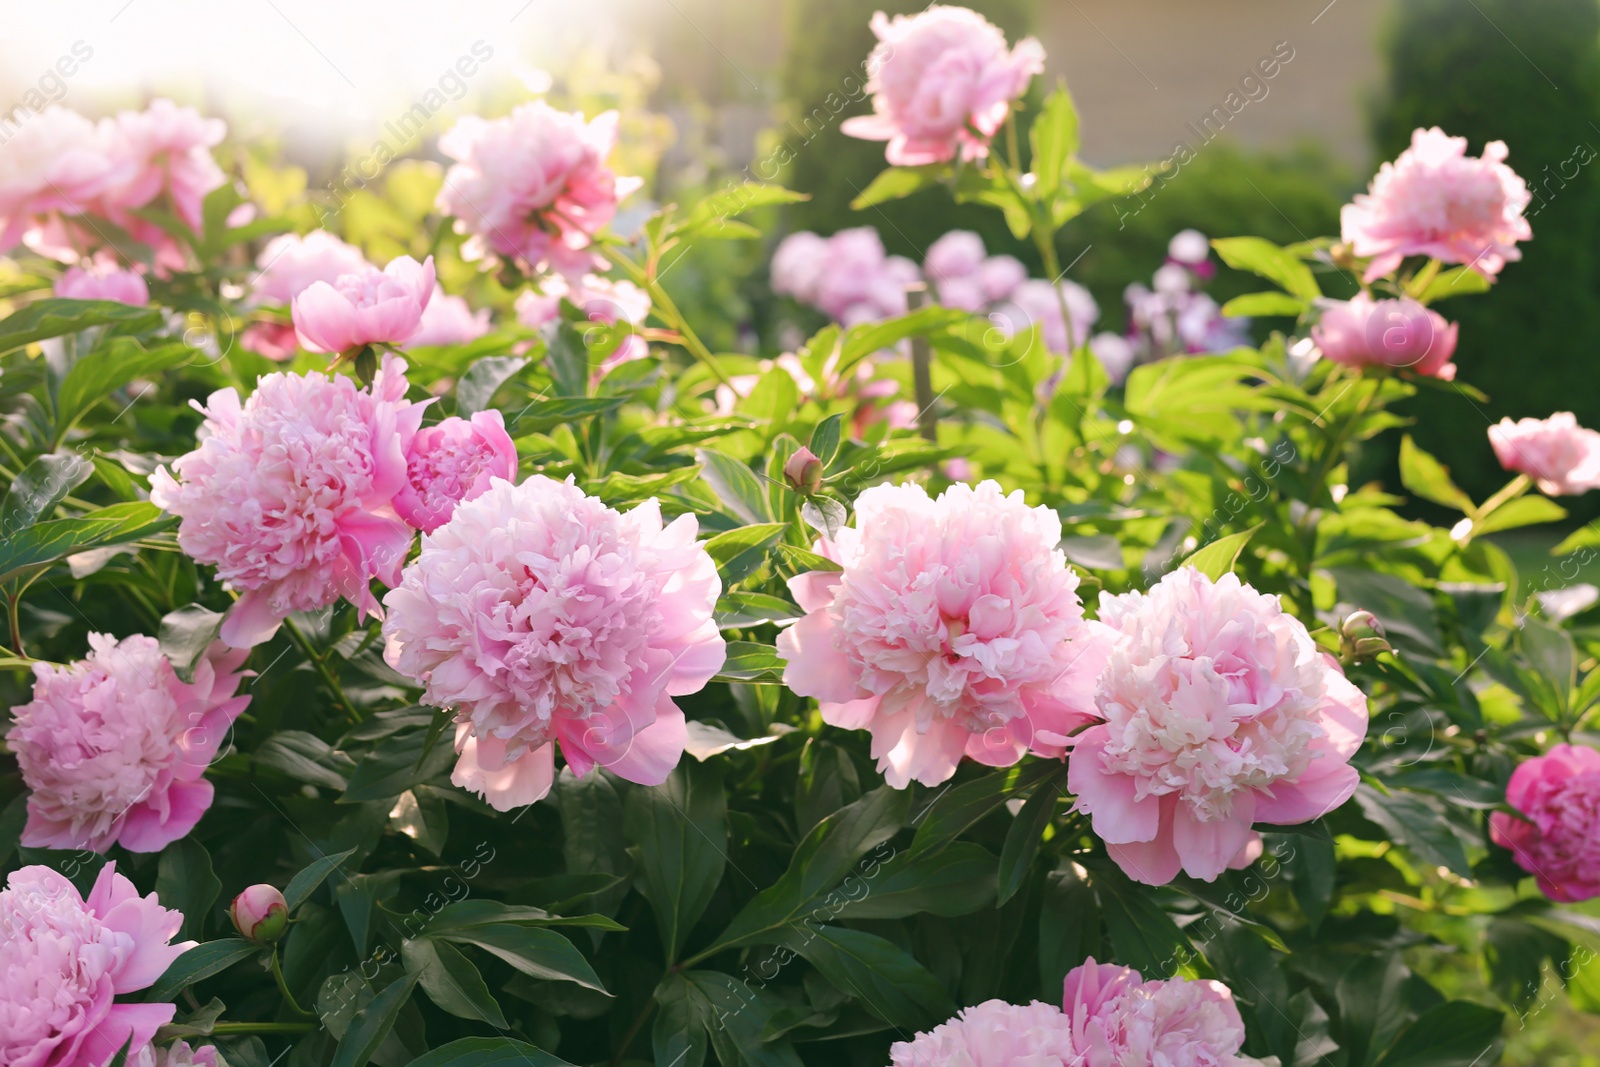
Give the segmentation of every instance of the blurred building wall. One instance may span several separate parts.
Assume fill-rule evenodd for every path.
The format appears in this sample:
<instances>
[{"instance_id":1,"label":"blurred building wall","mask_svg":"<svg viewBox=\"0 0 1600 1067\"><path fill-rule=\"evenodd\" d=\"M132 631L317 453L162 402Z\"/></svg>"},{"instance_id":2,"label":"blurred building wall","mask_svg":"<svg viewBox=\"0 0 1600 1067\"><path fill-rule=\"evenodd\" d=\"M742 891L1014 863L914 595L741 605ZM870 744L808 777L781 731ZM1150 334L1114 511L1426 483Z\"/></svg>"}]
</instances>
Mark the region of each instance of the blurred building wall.
<instances>
[{"instance_id":1,"label":"blurred building wall","mask_svg":"<svg viewBox=\"0 0 1600 1067\"><path fill-rule=\"evenodd\" d=\"M1382 77L1377 37L1395 0L1222 0L1038 0L1038 34L1048 53L1047 78L1066 77L1082 114L1084 157L1100 165L1169 158L1179 140L1197 149L1197 140L1220 129L1239 144L1259 148L1286 148L1303 139L1318 139L1339 161L1358 171L1370 162L1365 105ZM1279 64L1274 77L1262 77L1260 64L1276 53L1293 57Z\"/></svg>"}]
</instances>

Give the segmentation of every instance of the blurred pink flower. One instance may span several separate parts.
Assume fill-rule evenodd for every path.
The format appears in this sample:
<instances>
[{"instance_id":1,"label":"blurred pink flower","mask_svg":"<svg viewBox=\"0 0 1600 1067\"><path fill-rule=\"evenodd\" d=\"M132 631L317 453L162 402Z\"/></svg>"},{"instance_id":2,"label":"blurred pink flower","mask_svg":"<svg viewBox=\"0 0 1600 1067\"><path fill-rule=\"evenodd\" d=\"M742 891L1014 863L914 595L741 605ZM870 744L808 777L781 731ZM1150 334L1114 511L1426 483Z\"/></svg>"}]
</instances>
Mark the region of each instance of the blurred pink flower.
<instances>
[{"instance_id":1,"label":"blurred pink flower","mask_svg":"<svg viewBox=\"0 0 1600 1067\"><path fill-rule=\"evenodd\" d=\"M1312 337L1325 357L1336 363L1357 368L1372 366L1411 370L1419 375L1451 381L1457 372L1451 360L1457 344L1458 324L1448 323L1441 315L1410 299L1374 300L1365 293L1359 293L1348 302L1330 302L1323 310L1320 322L1312 330Z\"/></svg>"},{"instance_id":2,"label":"blurred pink flower","mask_svg":"<svg viewBox=\"0 0 1600 1067\"><path fill-rule=\"evenodd\" d=\"M891 1067L1078 1067L1080 1062L1075 1056L1070 1025L1065 1015L1053 1005L1037 1002L1026 1005L1015 1005L996 999L963 1009L957 1016L910 1041L898 1041L890 1047Z\"/></svg>"},{"instance_id":3,"label":"blurred pink flower","mask_svg":"<svg viewBox=\"0 0 1600 1067\"><path fill-rule=\"evenodd\" d=\"M1027 507L1020 490L1006 496L992 480L975 487L954 485L934 500L917 484L869 487L856 500L855 527L842 529L836 541L818 541L817 551L842 565L842 571L812 571L791 579L788 586L807 615L777 637L778 652L787 662L783 681L799 695L817 697L825 722L846 729L871 729L871 753L890 786L903 789L913 780L933 786L950 778L963 755L997 767L1014 764L1029 750L1052 757L1063 754L1072 730L1094 718L1092 691L1106 647L1091 639L1076 591L1078 580L1059 549L1061 521L1051 509Z\"/></svg>"},{"instance_id":4,"label":"blurred pink flower","mask_svg":"<svg viewBox=\"0 0 1600 1067\"><path fill-rule=\"evenodd\" d=\"M1254 1067L1262 1062L1240 1054L1246 1032L1231 990L1219 981L1181 978L1146 981L1132 968L1097 963L1092 956L1065 977L1062 1008L1070 1030L1071 1048L1064 1063L1077 1067Z\"/></svg>"},{"instance_id":5,"label":"blurred pink flower","mask_svg":"<svg viewBox=\"0 0 1600 1067\"><path fill-rule=\"evenodd\" d=\"M412 538L412 529L394 512L393 497L408 485L406 455L426 405L406 401L405 361L387 354L370 390L358 389L350 378L319 373L266 375L244 405L231 387L209 396L197 449L156 470L151 479L151 501L182 519L178 532L179 547L198 562L216 566L219 579L241 593L219 634L228 645L246 649L271 637L287 614L326 607L342 597L356 606L360 616L381 611L368 586L373 577L394 586Z\"/></svg>"},{"instance_id":6,"label":"blurred pink flower","mask_svg":"<svg viewBox=\"0 0 1600 1067\"><path fill-rule=\"evenodd\" d=\"M227 126L222 119L206 118L193 108L158 97L142 111L122 111L115 118L114 150L123 174L107 191L103 199L106 215L138 239L157 246L171 240L157 225L130 213L135 209L149 207L164 195L175 214L197 232L202 227L204 198L227 180L210 151L225 138Z\"/></svg>"},{"instance_id":7,"label":"blurred pink flower","mask_svg":"<svg viewBox=\"0 0 1600 1067\"><path fill-rule=\"evenodd\" d=\"M53 292L56 297L84 300L108 300L136 306L143 306L149 303L149 290L144 277L137 271L121 268L110 262L85 261L80 265L68 268L55 284Z\"/></svg>"},{"instance_id":8,"label":"blurred pink flower","mask_svg":"<svg viewBox=\"0 0 1600 1067\"><path fill-rule=\"evenodd\" d=\"M977 277L986 302L999 302L1011 298L1015 292L1027 279L1026 269L1020 261L1009 255L988 256L978 268Z\"/></svg>"},{"instance_id":9,"label":"blurred pink flower","mask_svg":"<svg viewBox=\"0 0 1600 1067\"><path fill-rule=\"evenodd\" d=\"M1506 470L1527 475L1535 480L1540 490L1549 495L1579 495L1600 487L1600 433L1580 426L1571 412L1558 412L1546 419L1525 418L1514 422L1507 417L1489 429L1488 435L1497 459Z\"/></svg>"},{"instance_id":10,"label":"blurred pink flower","mask_svg":"<svg viewBox=\"0 0 1600 1067\"><path fill-rule=\"evenodd\" d=\"M619 202L642 185L640 178L617 176L606 163L615 143L618 115L610 110L587 122L581 112L561 112L539 99L516 107L508 117L492 120L466 116L438 140L441 152L456 161L447 172L438 199L439 210L455 217L458 231L470 234L469 254L493 253L522 260L535 270L548 266L565 273L581 274L596 263L591 239L613 219Z\"/></svg>"},{"instance_id":11,"label":"blurred pink flower","mask_svg":"<svg viewBox=\"0 0 1600 1067\"><path fill-rule=\"evenodd\" d=\"M202 776L250 697L234 695L243 677L239 670L248 653L214 644L196 668L193 684L181 683L153 637L137 635L122 639L91 633L89 658L63 667L36 663L32 701L16 708L6 739L29 789L27 822L20 840L27 847L105 852L114 842L133 852L156 852L190 832L212 802L213 786Z\"/></svg>"},{"instance_id":12,"label":"blurred pink flower","mask_svg":"<svg viewBox=\"0 0 1600 1067\"><path fill-rule=\"evenodd\" d=\"M372 267L340 276L332 283L317 280L292 299L292 317L301 344L312 352L343 353L371 344L384 343L399 345L410 341L422 328L423 316L436 288L435 273L431 255L420 265L411 256L402 256L390 262L381 272Z\"/></svg>"},{"instance_id":13,"label":"blurred pink flower","mask_svg":"<svg viewBox=\"0 0 1600 1067\"><path fill-rule=\"evenodd\" d=\"M1488 278L1496 275L1508 261L1522 258L1516 242L1532 238L1531 229L1522 213L1532 199L1524 181L1504 163L1509 150L1502 140L1486 143L1481 159L1466 156L1467 139L1449 136L1436 127L1414 130L1410 146L1392 163L1383 163L1367 194L1360 194L1341 210L1342 239L1357 256L1373 257L1364 277L1370 282L1397 269L1406 255L1426 255L1447 263L1465 263Z\"/></svg>"},{"instance_id":14,"label":"blurred pink flower","mask_svg":"<svg viewBox=\"0 0 1600 1067\"><path fill-rule=\"evenodd\" d=\"M386 598L386 658L394 668L424 686L424 702L457 711L455 784L480 794L498 811L529 804L546 795L554 781L556 745L580 777L599 765L631 781L660 785L680 759L687 739L684 716L672 698L700 691L724 664L725 646L712 614L722 586L714 562L695 538L697 519L688 513L663 528L658 501L649 500L624 515L574 486L535 475L518 486L496 478L485 494L457 506L451 520L423 538L421 552Z\"/></svg>"},{"instance_id":15,"label":"blurred pink flower","mask_svg":"<svg viewBox=\"0 0 1600 1067\"><path fill-rule=\"evenodd\" d=\"M915 264L903 257L887 255L877 231L870 227L857 227L838 232L826 240L809 233L797 233L785 239L774 258L772 283L775 292L790 296L821 311L846 327L905 314L908 306L905 287L920 280L921 274Z\"/></svg>"},{"instance_id":16,"label":"blurred pink flower","mask_svg":"<svg viewBox=\"0 0 1600 1067\"><path fill-rule=\"evenodd\" d=\"M408 484L395 496L394 505L401 519L425 533L431 533L448 520L460 502L474 499L488 490L492 478L515 480L518 462L514 444L505 429L501 411L492 409L475 413L468 420L453 416L416 432L406 456Z\"/></svg>"},{"instance_id":17,"label":"blurred pink flower","mask_svg":"<svg viewBox=\"0 0 1600 1067\"><path fill-rule=\"evenodd\" d=\"M935 4L914 15L897 15L891 20L881 11L874 14L870 26L879 40L867 62L870 75L867 88L873 95L874 114L846 119L842 132L865 140L888 141L887 160L893 165L912 166L956 159L974 160L987 156L988 142L1005 120L1012 102L1024 95L1033 76L1043 71L1045 53L1037 40L1029 37L1008 51L1003 33L970 9Z\"/></svg>"},{"instance_id":18,"label":"blurred pink flower","mask_svg":"<svg viewBox=\"0 0 1600 1067\"><path fill-rule=\"evenodd\" d=\"M1522 817L1498 811L1490 814L1490 831L1494 842L1513 851L1517 864L1537 878L1539 888L1550 900L1569 903L1600 897L1600 753L1590 748L1559 743L1543 755L1526 760L1515 769L1507 787L1507 801Z\"/></svg>"},{"instance_id":19,"label":"blurred pink flower","mask_svg":"<svg viewBox=\"0 0 1600 1067\"><path fill-rule=\"evenodd\" d=\"M490 331L491 310L487 308L474 311L464 298L445 294L442 289L436 286L432 296L422 314L418 331L404 344L407 349L430 346L459 345L474 341Z\"/></svg>"},{"instance_id":20,"label":"blurred pink flower","mask_svg":"<svg viewBox=\"0 0 1600 1067\"><path fill-rule=\"evenodd\" d=\"M59 217L89 213L107 188L128 170L112 154L113 131L109 121L94 122L73 111L53 105L24 121L8 138L0 155L0 253L8 251L25 238L35 251L70 263L88 248L59 225Z\"/></svg>"},{"instance_id":21,"label":"blurred pink flower","mask_svg":"<svg viewBox=\"0 0 1600 1067\"><path fill-rule=\"evenodd\" d=\"M157 1029L175 1018L174 1004L116 1002L113 998L150 987L194 942L169 943L182 926L183 914L162 907L154 894L141 898L133 884L108 863L103 866L86 900L65 876L38 864L12 872L0 897L0 999L0 1064L4 1067L101 1067L131 1042L130 1063L147 1053Z\"/></svg>"},{"instance_id":22,"label":"blurred pink flower","mask_svg":"<svg viewBox=\"0 0 1600 1067\"><path fill-rule=\"evenodd\" d=\"M1086 342L1100 314L1097 303L1087 289L1071 281L1059 282L1060 295L1050 282L1040 279L1032 279L1020 283L1010 295L1009 302L995 311L995 315L1003 330L1009 335L1027 330L1036 325L1041 327L1046 350L1059 355L1067 355ZM1071 337L1062 310L1063 299L1071 319Z\"/></svg>"},{"instance_id":23,"label":"blurred pink flower","mask_svg":"<svg viewBox=\"0 0 1600 1067\"><path fill-rule=\"evenodd\" d=\"M982 238L975 231L953 230L946 233L930 245L924 258L924 270L937 283L947 279L962 278L976 273L984 261L987 254Z\"/></svg>"},{"instance_id":24,"label":"blurred pink flower","mask_svg":"<svg viewBox=\"0 0 1600 1067\"><path fill-rule=\"evenodd\" d=\"M1113 632L1114 646L1095 693L1101 722L1074 737L1068 785L1119 865L1135 880L1164 885L1182 870L1201 880L1213 880L1230 866L1246 866L1260 850L1254 821L1288 825L1316 819L1349 799L1360 777L1348 761L1366 734L1366 699L1273 596L1262 595L1229 573L1216 581L1188 566L1168 574L1148 592L1100 596L1099 624Z\"/></svg>"}]
</instances>

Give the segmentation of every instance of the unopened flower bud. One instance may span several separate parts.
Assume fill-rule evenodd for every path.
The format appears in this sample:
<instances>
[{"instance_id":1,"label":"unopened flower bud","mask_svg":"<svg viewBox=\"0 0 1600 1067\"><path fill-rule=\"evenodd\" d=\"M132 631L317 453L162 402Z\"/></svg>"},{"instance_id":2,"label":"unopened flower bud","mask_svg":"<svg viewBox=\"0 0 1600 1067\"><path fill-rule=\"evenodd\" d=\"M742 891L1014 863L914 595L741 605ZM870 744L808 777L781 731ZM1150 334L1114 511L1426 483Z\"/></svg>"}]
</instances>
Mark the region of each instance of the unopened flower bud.
<instances>
[{"instance_id":1,"label":"unopened flower bud","mask_svg":"<svg viewBox=\"0 0 1600 1067\"><path fill-rule=\"evenodd\" d=\"M1372 658L1382 653L1392 651L1382 624L1370 611L1359 610L1352 613L1341 622L1339 628L1341 648L1341 659L1346 663L1352 663Z\"/></svg>"},{"instance_id":2,"label":"unopened flower bud","mask_svg":"<svg viewBox=\"0 0 1600 1067\"><path fill-rule=\"evenodd\" d=\"M257 884L249 887L234 898L229 908L230 917L238 932L247 939L260 944L274 943L284 934L288 921L288 910L285 898L276 887L266 884Z\"/></svg>"},{"instance_id":3,"label":"unopened flower bud","mask_svg":"<svg viewBox=\"0 0 1600 1067\"><path fill-rule=\"evenodd\" d=\"M823 467L822 460L806 447L802 446L786 463L783 471L785 479L792 488L806 494L812 494L818 491L822 483Z\"/></svg>"}]
</instances>

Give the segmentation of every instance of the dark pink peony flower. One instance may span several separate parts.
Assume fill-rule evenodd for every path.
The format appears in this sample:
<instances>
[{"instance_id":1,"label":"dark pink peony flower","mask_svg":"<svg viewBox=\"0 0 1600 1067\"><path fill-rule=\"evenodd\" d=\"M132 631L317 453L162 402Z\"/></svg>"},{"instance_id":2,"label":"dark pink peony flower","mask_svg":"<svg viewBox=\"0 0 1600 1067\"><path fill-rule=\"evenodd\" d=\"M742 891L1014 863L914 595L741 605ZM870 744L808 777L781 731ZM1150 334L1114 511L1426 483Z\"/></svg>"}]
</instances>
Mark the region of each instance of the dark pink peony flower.
<instances>
[{"instance_id":1,"label":"dark pink peony flower","mask_svg":"<svg viewBox=\"0 0 1600 1067\"><path fill-rule=\"evenodd\" d=\"M518 462L515 447L505 429L501 412L492 409L473 414L469 420L453 416L416 432L406 457L408 484L395 496L395 507L402 520L428 534L449 520L458 504L484 494L493 479L515 480Z\"/></svg>"},{"instance_id":2,"label":"dark pink peony flower","mask_svg":"<svg viewBox=\"0 0 1600 1067\"><path fill-rule=\"evenodd\" d=\"M1491 838L1498 844L1511 850L1521 868L1536 876L1541 891L1552 900L1568 903L1600 897L1600 752L1584 747L1558 743L1544 755L1525 760L1514 770L1507 788L1507 801L1522 817L1495 811L1490 817Z\"/></svg>"}]
</instances>

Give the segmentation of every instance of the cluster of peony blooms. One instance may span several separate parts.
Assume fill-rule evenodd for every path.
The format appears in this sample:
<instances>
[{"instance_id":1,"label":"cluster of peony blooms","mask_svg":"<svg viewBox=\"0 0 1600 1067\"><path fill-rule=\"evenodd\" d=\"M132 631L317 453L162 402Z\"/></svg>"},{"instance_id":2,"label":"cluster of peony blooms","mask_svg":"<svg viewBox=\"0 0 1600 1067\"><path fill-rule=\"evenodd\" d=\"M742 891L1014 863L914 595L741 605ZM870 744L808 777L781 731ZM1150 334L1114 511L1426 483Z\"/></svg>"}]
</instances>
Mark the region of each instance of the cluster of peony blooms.
<instances>
[{"instance_id":1,"label":"cluster of peony blooms","mask_svg":"<svg viewBox=\"0 0 1600 1067\"><path fill-rule=\"evenodd\" d=\"M595 235L612 221L619 202L642 185L642 179L617 176L606 162L615 144L618 116L613 110L586 121L581 112L561 112L541 100L518 105L508 116L494 120L465 116L439 139L439 150L452 161L437 199L440 210L455 218L458 231L469 235L467 255L478 257L492 255L524 264L529 270L553 270L578 278L604 263L593 249Z\"/></svg>"},{"instance_id":2,"label":"cluster of peony blooms","mask_svg":"<svg viewBox=\"0 0 1600 1067\"><path fill-rule=\"evenodd\" d=\"M244 404L232 387L209 396L197 448L152 475L151 501L179 518L178 543L192 559L215 566L223 584L241 594L222 626L221 640L244 649L269 639L289 614L328 607L343 597L362 616L382 613L369 585L373 578L395 586L416 529L438 526L456 503L486 491L490 478L515 476L516 454L497 413L466 420L453 417L425 430L420 425L427 404L406 400L405 361L387 354L370 388L358 388L350 378L319 373L266 375Z\"/></svg>"},{"instance_id":3,"label":"cluster of peony blooms","mask_svg":"<svg viewBox=\"0 0 1600 1067\"><path fill-rule=\"evenodd\" d=\"M1498 460L1504 468L1532 479L1541 491L1549 495L1579 495L1600 487L1600 433L1580 426L1571 412L1558 412L1546 419L1525 418L1514 422L1508 418L1488 430L1489 439Z\"/></svg>"},{"instance_id":4,"label":"cluster of peony blooms","mask_svg":"<svg viewBox=\"0 0 1600 1067\"><path fill-rule=\"evenodd\" d=\"M1121 380L1133 364L1150 362L1177 354L1216 354L1250 343L1249 319L1223 316L1219 305L1201 288L1214 274L1207 237L1195 229L1185 229L1170 238L1166 260L1155 273L1149 287L1134 282L1124 292L1128 323L1125 335L1100 334L1089 342L1114 380Z\"/></svg>"},{"instance_id":5,"label":"cluster of peony blooms","mask_svg":"<svg viewBox=\"0 0 1600 1067\"><path fill-rule=\"evenodd\" d=\"M420 553L385 599L386 659L423 687L426 704L455 709L458 762L451 780L504 811L545 797L553 784L557 746L571 770L580 777L599 765L629 780L652 785L662 783L681 758L687 739L685 717L672 698L700 691L723 665L726 647L712 615L722 587L714 562L696 538L698 520L688 513L665 525L655 499L620 514L575 486L536 475L519 484L496 477L485 493L456 507L450 520L424 536Z\"/></svg>"},{"instance_id":6,"label":"cluster of peony blooms","mask_svg":"<svg viewBox=\"0 0 1600 1067\"><path fill-rule=\"evenodd\" d=\"M102 1067L126 1044L131 1049L126 1063L140 1067L216 1067L214 1049L191 1050L183 1041L159 1051L151 1045L158 1029L175 1018L174 1004L123 1002L114 999L147 988L195 942L170 943L182 925L182 914L162 907L154 894L141 898L131 882L105 863L86 899L66 877L44 866L28 866L12 873L0 895L0 989L0 1067Z\"/></svg>"},{"instance_id":7,"label":"cluster of peony blooms","mask_svg":"<svg viewBox=\"0 0 1600 1067\"><path fill-rule=\"evenodd\" d=\"M1496 843L1513 851L1517 864L1536 877L1540 889L1550 900L1574 902L1600 897L1600 751L1560 743L1541 756L1522 762L1512 774L1507 789L1507 802L1517 813L1495 812L1490 815L1491 837Z\"/></svg>"},{"instance_id":8,"label":"cluster of peony blooms","mask_svg":"<svg viewBox=\"0 0 1600 1067\"><path fill-rule=\"evenodd\" d=\"M107 219L152 249L157 266L182 267L185 258L173 238L157 224L137 213L143 210L168 210L196 231L201 227L204 198L227 180L210 152L225 137L225 123L159 98L142 111L125 111L97 122L57 105L47 108L16 129L0 158L0 253L22 243L39 254L72 264L102 242L91 217Z\"/></svg>"},{"instance_id":9,"label":"cluster of peony blooms","mask_svg":"<svg viewBox=\"0 0 1600 1067\"><path fill-rule=\"evenodd\" d=\"M792 297L798 302L817 309L847 327L905 314L908 309L907 286L921 281L921 273L913 262L903 257L887 255L878 232L870 226L842 230L827 239L804 231L787 236L775 252L771 266L771 285L774 292Z\"/></svg>"},{"instance_id":10,"label":"cluster of peony blooms","mask_svg":"<svg viewBox=\"0 0 1600 1067\"><path fill-rule=\"evenodd\" d=\"M133 852L156 852L189 833L212 803L213 787L202 775L251 697L236 694L243 677L239 669L248 653L213 644L197 665L192 684L181 681L153 638L136 634L119 641L109 635L90 634L90 657L65 667L36 663L33 700L16 708L6 739L30 791L21 843L28 847L105 852L114 842Z\"/></svg>"},{"instance_id":11,"label":"cluster of peony blooms","mask_svg":"<svg viewBox=\"0 0 1600 1067\"><path fill-rule=\"evenodd\" d=\"M1448 136L1438 127L1414 130L1410 146L1395 161L1383 163L1367 194L1358 195L1341 210L1341 238L1356 257L1371 257L1363 278L1369 283L1397 270L1407 256L1426 256L1444 263L1463 264L1487 277L1494 277L1507 262L1522 258L1516 243L1532 238L1531 227L1522 214L1532 199L1525 183L1504 161L1509 153L1503 141L1488 142L1480 158L1466 156L1466 138Z\"/></svg>"},{"instance_id":12,"label":"cluster of peony blooms","mask_svg":"<svg viewBox=\"0 0 1600 1067\"><path fill-rule=\"evenodd\" d=\"M1347 762L1366 734L1366 699L1278 602L1226 575L1217 582L1188 567L1169 574L1146 594L1101 595L1098 622L1084 622L1075 577L1058 548L1061 524L1054 512L986 483L954 486L934 500L916 485L871 487L856 502L856 525L814 546L841 569L800 574L788 584L805 615L777 639L788 687L818 700L826 723L872 732L871 751L890 786L936 785L950 778L963 756L1001 767L1015 763L1027 752L1056 759L1069 752L1069 785L1118 864L1137 880L1162 885L1182 871L1212 881L1230 866L1248 865L1261 851L1255 821L1290 824L1312 821L1348 800L1359 778Z\"/></svg>"},{"instance_id":13,"label":"cluster of peony blooms","mask_svg":"<svg viewBox=\"0 0 1600 1067\"><path fill-rule=\"evenodd\" d=\"M1062 1008L1040 1002L1017 1006L996 999L968 1008L942 1025L891 1046L891 1067L1150 1067L1259 1067L1261 1061L1241 1054L1246 1031L1230 988L1217 981L1175 978L1148 981L1131 968L1099 964L1091 957L1065 977Z\"/></svg>"},{"instance_id":14,"label":"cluster of peony blooms","mask_svg":"<svg viewBox=\"0 0 1600 1067\"><path fill-rule=\"evenodd\" d=\"M878 41L867 62L874 113L845 120L842 132L861 139L887 142L887 162L904 166L983 158L988 152L988 142L1004 123L1014 102L1024 94L1032 78L1043 71L1044 52L1037 40L1028 37L1009 50L1002 32L970 9L934 4L916 15L888 17L881 11L874 14L870 25Z\"/></svg>"}]
</instances>

